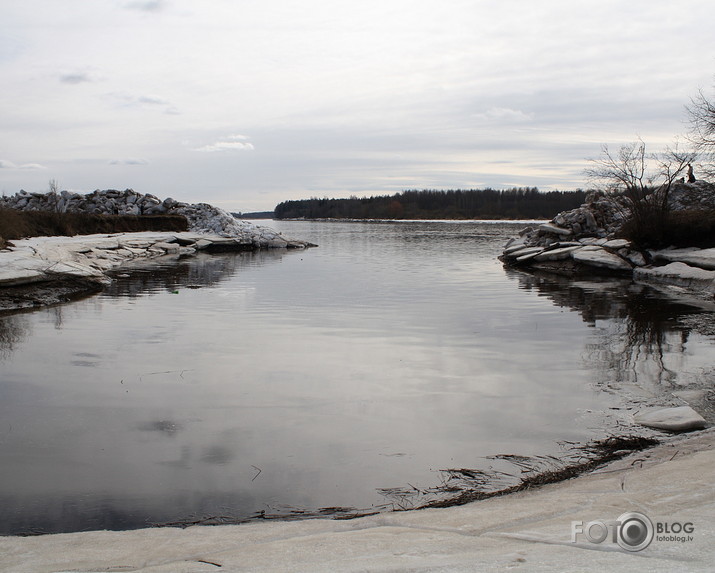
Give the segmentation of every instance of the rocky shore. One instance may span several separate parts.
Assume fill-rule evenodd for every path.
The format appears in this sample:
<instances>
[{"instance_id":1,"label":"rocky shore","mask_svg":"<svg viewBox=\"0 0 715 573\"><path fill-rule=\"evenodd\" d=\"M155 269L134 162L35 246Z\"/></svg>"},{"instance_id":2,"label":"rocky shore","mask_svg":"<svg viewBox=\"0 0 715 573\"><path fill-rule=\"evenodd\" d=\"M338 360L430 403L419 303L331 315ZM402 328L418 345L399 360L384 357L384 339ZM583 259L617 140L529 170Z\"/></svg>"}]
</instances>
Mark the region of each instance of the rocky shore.
<instances>
[{"instance_id":1,"label":"rocky shore","mask_svg":"<svg viewBox=\"0 0 715 573\"><path fill-rule=\"evenodd\" d=\"M588 201L575 210L560 213L549 222L524 229L506 244L500 258L507 265L524 269L545 271L570 276L582 274L607 273L629 276L635 281L659 286L681 288L708 299L715 297L715 248L689 248L642 249L630 241L619 237L627 217L627 210L617 197L595 192L586 197ZM715 205L715 187L707 183L697 181L697 184L680 184L671 194L671 210L711 210Z\"/></svg>"},{"instance_id":2,"label":"rocky shore","mask_svg":"<svg viewBox=\"0 0 715 573\"><path fill-rule=\"evenodd\" d=\"M45 211L59 214L68 213L82 213L102 215L177 215L185 217L188 222L188 230L197 233L233 239L242 249L261 248L302 248L310 245L305 242L287 239L275 231L237 219L223 209L204 203L190 204L170 198L162 200L152 194L142 194L130 189L122 191L113 190L97 191L84 195L67 191L56 193L29 193L23 190L14 195L0 198L0 207L22 211Z\"/></svg>"},{"instance_id":3,"label":"rocky shore","mask_svg":"<svg viewBox=\"0 0 715 573\"><path fill-rule=\"evenodd\" d=\"M59 303L84 294L100 291L109 280L107 272L131 261L171 257L186 257L201 252L245 251L274 248L299 249L315 246L308 242L286 238L271 229L237 219L227 212L211 205L182 203L169 198L162 201L152 195L143 195L131 190L120 191L108 190L82 195L65 191L58 193L29 193L22 191L13 196L0 198L0 207L28 211L47 211L60 214L80 212L104 215L152 215L163 214L184 216L188 222L189 232L157 232L41 237L14 240L4 249L0 250L0 312Z\"/></svg>"}]
</instances>

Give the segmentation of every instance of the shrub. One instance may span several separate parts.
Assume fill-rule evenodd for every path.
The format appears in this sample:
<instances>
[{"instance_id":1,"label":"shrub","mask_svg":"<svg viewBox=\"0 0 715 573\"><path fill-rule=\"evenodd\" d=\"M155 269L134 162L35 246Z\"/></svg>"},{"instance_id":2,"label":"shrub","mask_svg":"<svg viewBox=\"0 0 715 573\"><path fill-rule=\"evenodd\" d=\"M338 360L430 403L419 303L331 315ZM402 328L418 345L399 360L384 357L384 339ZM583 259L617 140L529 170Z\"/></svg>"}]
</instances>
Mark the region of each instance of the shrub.
<instances>
[{"instance_id":1,"label":"shrub","mask_svg":"<svg viewBox=\"0 0 715 573\"><path fill-rule=\"evenodd\" d=\"M715 210L684 210L680 211L671 211L665 216L661 213L653 213L651 218L643 217L629 220L623 227L620 233L641 247L661 248L670 246L681 247L693 247L706 248L715 247Z\"/></svg>"},{"instance_id":2,"label":"shrub","mask_svg":"<svg viewBox=\"0 0 715 573\"><path fill-rule=\"evenodd\" d=\"M179 232L188 230L188 222L185 217L176 215L152 215L140 216L118 215L104 215L81 213L58 213L46 211L20 211L12 209L0 208L0 249L4 240L18 239L35 236L56 236L61 235L68 236L101 233L134 232L149 231L168 231Z\"/></svg>"}]
</instances>

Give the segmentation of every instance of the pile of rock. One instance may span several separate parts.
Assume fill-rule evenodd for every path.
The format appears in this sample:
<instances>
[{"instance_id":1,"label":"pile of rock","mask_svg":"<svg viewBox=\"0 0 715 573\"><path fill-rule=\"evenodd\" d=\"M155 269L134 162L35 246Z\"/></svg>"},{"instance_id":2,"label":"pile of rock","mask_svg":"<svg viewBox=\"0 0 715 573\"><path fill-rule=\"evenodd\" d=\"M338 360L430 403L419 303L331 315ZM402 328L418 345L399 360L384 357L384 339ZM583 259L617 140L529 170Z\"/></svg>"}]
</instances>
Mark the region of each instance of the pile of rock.
<instances>
[{"instance_id":1,"label":"pile of rock","mask_svg":"<svg viewBox=\"0 0 715 573\"><path fill-rule=\"evenodd\" d=\"M188 220L190 232L203 233L238 239L243 244L251 244L255 248L301 248L309 245L304 242L287 239L271 229L256 226L245 221L238 220L226 211L208 204L189 204L169 198L162 200L152 194L142 194L130 189L122 191L112 190L97 191L87 194L82 194L65 191L58 193L29 193L23 190L12 196L0 198L0 207L31 211L48 211L60 213L76 212L105 215L148 215L167 214L184 216Z\"/></svg>"},{"instance_id":2,"label":"pile of rock","mask_svg":"<svg viewBox=\"0 0 715 573\"><path fill-rule=\"evenodd\" d=\"M629 241L614 238L627 217L628 209L618 198L596 191L587 195L586 202L578 208L560 213L549 222L522 230L518 237L508 241L500 259L509 264L534 267L571 274L579 270L579 265L588 265L612 271L630 271L636 266L644 266L648 263L644 254L634 249Z\"/></svg>"},{"instance_id":3,"label":"pile of rock","mask_svg":"<svg viewBox=\"0 0 715 573\"><path fill-rule=\"evenodd\" d=\"M173 233L146 232L142 233L90 235L67 237L35 237L14 241L14 246L0 255L0 287L23 285L30 283L50 281L60 276L97 280L102 283L106 278L105 273L121 265L132 261L171 257L177 258L195 255L200 252L253 249L252 243L233 237L224 237L189 232Z\"/></svg>"},{"instance_id":4,"label":"pile of rock","mask_svg":"<svg viewBox=\"0 0 715 573\"><path fill-rule=\"evenodd\" d=\"M669 204L671 209L678 210L710 210L715 209L715 185L705 181L699 180L692 183L687 183L683 182L675 185L669 195Z\"/></svg>"},{"instance_id":5,"label":"pile of rock","mask_svg":"<svg viewBox=\"0 0 715 573\"><path fill-rule=\"evenodd\" d=\"M602 271L631 274L636 280L652 283L662 283L688 288L712 296L715 292L715 249L685 249L641 250L626 239L616 238L629 213L626 203L617 197L607 195L601 192L593 192L587 196L587 202L576 209L560 213L549 222L524 229L506 244L500 259L507 264L569 275ZM705 182L675 184L670 196L672 209L710 209L715 203L715 186Z\"/></svg>"},{"instance_id":6,"label":"pile of rock","mask_svg":"<svg viewBox=\"0 0 715 573\"><path fill-rule=\"evenodd\" d=\"M585 265L613 271L622 271L631 272L634 267L647 265L646 258L643 253L632 248L631 242L623 239L591 238L584 238L568 241L556 239L550 240L546 246L536 245L529 245L523 238L511 239L507 244L500 259L505 262L514 265L528 266L565 274L572 274L581 270L577 265ZM548 227L547 224L540 227Z\"/></svg>"}]
</instances>

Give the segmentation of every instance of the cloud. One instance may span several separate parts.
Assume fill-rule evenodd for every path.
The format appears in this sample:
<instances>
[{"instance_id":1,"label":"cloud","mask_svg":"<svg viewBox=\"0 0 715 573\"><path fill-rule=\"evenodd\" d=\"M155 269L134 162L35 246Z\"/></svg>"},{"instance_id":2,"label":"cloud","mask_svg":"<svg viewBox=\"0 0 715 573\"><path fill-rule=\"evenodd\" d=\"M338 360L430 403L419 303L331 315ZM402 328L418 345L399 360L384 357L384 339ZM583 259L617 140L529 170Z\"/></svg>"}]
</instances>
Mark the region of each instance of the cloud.
<instances>
[{"instance_id":1,"label":"cloud","mask_svg":"<svg viewBox=\"0 0 715 573\"><path fill-rule=\"evenodd\" d=\"M136 101L141 104L154 105L167 105L170 103L163 98L153 95L145 95L136 97Z\"/></svg>"},{"instance_id":2,"label":"cloud","mask_svg":"<svg viewBox=\"0 0 715 573\"><path fill-rule=\"evenodd\" d=\"M109 162L110 165L148 165L149 163L147 160L139 158L129 158L125 159L114 159Z\"/></svg>"},{"instance_id":3,"label":"cloud","mask_svg":"<svg viewBox=\"0 0 715 573\"><path fill-rule=\"evenodd\" d=\"M152 108L156 109L163 108L163 113L171 115L177 115L181 113L180 110L169 101L162 97L154 94L136 95L123 92L114 92L105 94L105 97L112 101L118 106L126 108Z\"/></svg>"},{"instance_id":4,"label":"cloud","mask_svg":"<svg viewBox=\"0 0 715 573\"><path fill-rule=\"evenodd\" d=\"M254 145L249 140L248 142L249 137L244 135L230 135L212 144L207 145L194 149L198 151L207 153L229 151L250 151L255 149Z\"/></svg>"},{"instance_id":5,"label":"cloud","mask_svg":"<svg viewBox=\"0 0 715 573\"><path fill-rule=\"evenodd\" d=\"M46 168L42 165L37 163L29 163L18 165L12 162L5 160L0 159L0 169L26 170L42 170Z\"/></svg>"},{"instance_id":6,"label":"cloud","mask_svg":"<svg viewBox=\"0 0 715 573\"><path fill-rule=\"evenodd\" d=\"M135 10L147 12L158 12L164 10L166 6L166 2L163 0L135 0L137 1L125 2L123 5L124 8L131 10Z\"/></svg>"},{"instance_id":7,"label":"cloud","mask_svg":"<svg viewBox=\"0 0 715 573\"><path fill-rule=\"evenodd\" d=\"M522 111L504 107L493 107L482 113L474 114L475 118L488 121L493 121L513 123L531 121L533 118L533 114L529 114Z\"/></svg>"},{"instance_id":8,"label":"cloud","mask_svg":"<svg viewBox=\"0 0 715 573\"><path fill-rule=\"evenodd\" d=\"M84 72L77 72L75 73L71 73L61 74L59 78L60 82L66 84L71 85L75 85L83 83L90 83L94 81L88 73Z\"/></svg>"}]
</instances>

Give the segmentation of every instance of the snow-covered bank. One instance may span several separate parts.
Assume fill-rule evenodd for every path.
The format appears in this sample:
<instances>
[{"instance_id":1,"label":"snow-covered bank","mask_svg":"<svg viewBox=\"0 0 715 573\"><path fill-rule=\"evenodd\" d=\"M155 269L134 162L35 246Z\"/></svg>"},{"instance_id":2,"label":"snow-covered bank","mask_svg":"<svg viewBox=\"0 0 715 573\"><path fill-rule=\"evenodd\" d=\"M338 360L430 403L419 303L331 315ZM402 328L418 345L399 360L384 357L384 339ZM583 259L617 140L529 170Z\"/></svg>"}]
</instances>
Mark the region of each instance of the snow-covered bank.
<instances>
[{"instance_id":1,"label":"snow-covered bank","mask_svg":"<svg viewBox=\"0 0 715 573\"><path fill-rule=\"evenodd\" d=\"M273 231L251 225L249 236L230 237L194 232L155 232L43 237L36 237L13 241L13 246L0 251L0 311L14 310L63 302L81 294L96 292L109 282L107 272L131 261L187 257L199 252L238 251L255 250L257 243L276 248L304 248L312 245L305 242L285 239Z\"/></svg>"},{"instance_id":2,"label":"snow-covered bank","mask_svg":"<svg viewBox=\"0 0 715 573\"><path fill-rule=\"evenodd\" d=\"M545 571L710 571L715 560L715 479L713 474L715 430L711 429L672 439L653 449L635 453L594 472L570 480L457 507L383 514L349 520L320 519L294 522L262 522L239 525L158 528L129 531L100 531L29 537L0 537L0 571L7 573L36 573L90 571L197 572L224 571L321 572L378 571L444 571L459 572L512 570ZM627 512L637 512L650 520L653 539L638 551L626 549L611 537L600 539L597 523L612 524ZM594 534L590 539L579 531L592 524Z\"/></svg>"},{"instance_id":3,"label":"snow-covered bank","mask_svg":"<svg viewBox=\"0 0 715 573\"><path fill-rule=\"evenodd\" d=\"M162 201L153 195L138 193L130 189L123 191L97 191L84 195L63 191L59 193L29 193L22 191L12 196L0 198L0 207L24 211L48 211L54 213L85 213L101 215L180 215L188 220L189 232L155 232L41 237L13 240L11 246L0 251L0 288L0 306L0 311L59 302L79 293L96 291L107 281L106 272L129 261L170 256L179 257L190 256L200 251L240 251L270 248L306 248L314 245L304 241L287 238L271 229L237 219L228 212L208 204L187 204L168 198ZM55 284L57 293L44 286L42 292L16 294L7 289L34 284Z\"/></svg>"},{"instance_id":4,"label":"snow-covered bank","mask_svg":"<svg viewBox=\"0 0 715 573\"><path fill-rule=\"evenodd\" d=\"M111 190L97 191L84 195L67 191L56 193L30 193L22 191L12 196L0 197L0 207L24 211L45 211L59 214L66 213L81 213L103 215L128 215L132 216L153 215L177 215L187 218L189 231L202 234L230 238L246 248L289 248L310 246L305 242L287 239L270 229L237 219L223 209L204 203L190 204L169 198L162 200L152 194L142 194L128 189L123 191Z\"/></svg>"},{"instance_id":5,"label":"snow-covered bank","mask_svg":"<svg viewBox=\"0 0 715 573\"><path fill-rule=\"evenodd\" d=\"M500 258L506 265L567 275L588 274L605 272L631 276L636 281L662 286L684 289L710 300L715 296L715 248L694 248L640 249L629 240L618 237L628 212L616 197L594 192L582 206L571 211L560 213L548 223L527 227L506 244ZM715 186L698 181L698 185L682 184L672 193L673 209L685 207L692 212L707 212L715 198Z\"/></svg>"}]
</instances>

